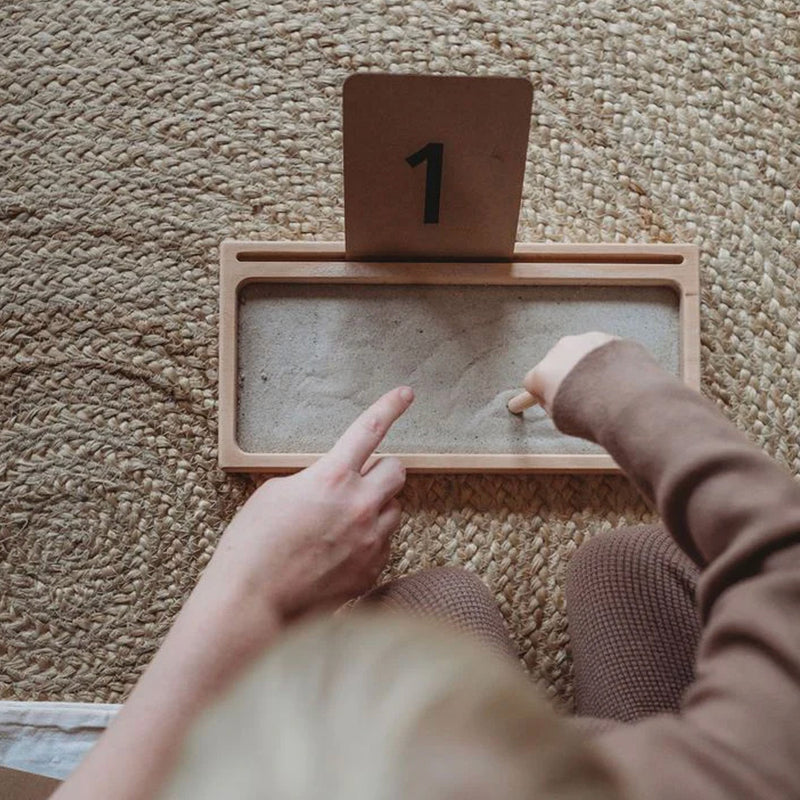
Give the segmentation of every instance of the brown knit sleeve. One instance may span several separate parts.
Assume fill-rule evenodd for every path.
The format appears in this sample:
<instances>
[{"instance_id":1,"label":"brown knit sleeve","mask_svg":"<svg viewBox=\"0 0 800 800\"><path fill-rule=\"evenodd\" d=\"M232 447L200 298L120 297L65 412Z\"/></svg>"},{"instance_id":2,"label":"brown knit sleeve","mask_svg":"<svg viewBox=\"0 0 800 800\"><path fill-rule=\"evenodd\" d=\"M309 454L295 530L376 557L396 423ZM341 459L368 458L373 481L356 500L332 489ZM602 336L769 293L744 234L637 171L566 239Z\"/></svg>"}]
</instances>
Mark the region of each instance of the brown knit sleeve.
<instances>
[{"instance_id":1,"label":"brown knit sleeve","mask_svg":"<svg viewBox=\"0 0 800 800\"><path fill-rule=\"evenodd\" d=\"M800 594L800 485L789 473L756 448L705 399L662 370L641 345L617 339L589 353L567 376L554 399L553 419L560 430L602 444L646 497L654 502L677 543L704 568L698 586L698 600L704 623L697 659L696 679L685 696L680 716L655 718L599 737L605 751L630 777L633 786L648 797L759 798L800 797Z\"/></svg>"},{"instance_id":2,"label":"brown knit sleeve","mask_svg":"<svg viewBox=\"0 0 800 800\"><path fill-rule=\"evenodd\" d=\"M565 378L555 397L553 419L560 431L592 440L604 447L649 501L655 503L666 525L681 547L701 565L707 565L700 597L703 614L727 583L756 568L766 554L794 542L800 534L800 486L789 473L750 443L711 403L663 370L640 344L617 339L587 354Z\"/></svg>"}]
</instances>

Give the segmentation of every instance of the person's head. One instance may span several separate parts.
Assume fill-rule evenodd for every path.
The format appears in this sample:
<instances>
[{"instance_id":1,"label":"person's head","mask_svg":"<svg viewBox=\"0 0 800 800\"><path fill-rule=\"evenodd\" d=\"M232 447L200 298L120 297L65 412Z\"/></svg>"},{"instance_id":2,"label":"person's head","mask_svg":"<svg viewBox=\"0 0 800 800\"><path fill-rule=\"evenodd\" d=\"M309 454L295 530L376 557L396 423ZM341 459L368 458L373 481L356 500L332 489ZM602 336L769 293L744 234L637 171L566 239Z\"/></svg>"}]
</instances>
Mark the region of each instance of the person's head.
<instances>
[{"instance_id":1,"label":"person's head","mask_svg":"<svg viewBox=\"0 0 800 800\"><path fill-rule=\"evenodd\" d=\"M444 800L561 798L602 800L620 797L614 780L588 745L548 707L516 664L503 660L471 640L430 624L392 614L356 612L297 626L253 667L233 690L203 716L185 744L182 759L161 800L202 800L219 798L287 800Z\"/></svg>"}]
</instances>

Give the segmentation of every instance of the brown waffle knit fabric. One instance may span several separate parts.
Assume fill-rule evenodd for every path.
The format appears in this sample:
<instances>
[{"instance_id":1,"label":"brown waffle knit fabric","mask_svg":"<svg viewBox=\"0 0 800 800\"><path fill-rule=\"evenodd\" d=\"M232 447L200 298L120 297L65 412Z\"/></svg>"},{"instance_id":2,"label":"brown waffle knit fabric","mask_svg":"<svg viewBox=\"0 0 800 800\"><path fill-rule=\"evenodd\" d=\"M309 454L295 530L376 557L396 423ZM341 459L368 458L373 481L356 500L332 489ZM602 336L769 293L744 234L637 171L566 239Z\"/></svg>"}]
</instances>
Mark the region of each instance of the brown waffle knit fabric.
<instances>
[{"instance_id":1,"label":"brown waffle knit fabric","mask_svg":"<svg viewBox=\"0 0 800 800\"><path fill-rule=\"evenodd\" d=\"M693 678L695 650L701 632L694 595L699 570L661 527L642 526L603 533L582 546L571 561L567 585L567 607L575 672L575 707L581 728L594 734L613 727L613 721L627 722L658 713L678 710L682 694ZM457 567L426 570L382 585L361 602L378 604L389 610L434 618L476 638L502 656L517 656L496 601L483 583L473 574Z\"/></svg>"},{"instance_id":2,"label":"brown waffle knit fabric","mask_svg":"<svg viewBox=\"0 0 800 800\"><path fill-rule=\"evenodd\" d=\"M501 613L491 593L478 577L462 568L445 567L422 571L380 586L363 599L362 603L379 605L386 609L439 620L477 639L501 656L517 658L518 654L507 630Z\"/></svg>"},{"instance_id":3,"label":"brown waffle knit fabric","mask_svg":"<svg viewBox=\"0 0 800 800\"><path fill-rule=\"evenodd\" d=\"M694 597L699 570L661 528L643 526L601 534L582 546L570 562L566 593L570 636L575 678L575 710L578 715L630 722L659 712L678 712L682 695L694 677L695 650L700 636L700 627Z\"/></svg>"}]
</instances>

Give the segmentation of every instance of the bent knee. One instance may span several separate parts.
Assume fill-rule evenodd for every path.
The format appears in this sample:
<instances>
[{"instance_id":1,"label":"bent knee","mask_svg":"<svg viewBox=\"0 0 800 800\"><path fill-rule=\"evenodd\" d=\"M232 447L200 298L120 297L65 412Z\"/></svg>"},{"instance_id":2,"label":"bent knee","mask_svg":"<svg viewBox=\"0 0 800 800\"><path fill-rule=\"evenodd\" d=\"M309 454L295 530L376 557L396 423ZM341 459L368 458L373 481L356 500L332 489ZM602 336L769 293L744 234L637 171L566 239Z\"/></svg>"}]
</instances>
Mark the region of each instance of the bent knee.
<instances>
[{"instance_id":1,"label":"bent knee","mask_svg":"<svg viewBox=\"0 0 800 800\"><path fill-rule=\"evenodd\" d=\"M651 562L654 548L658 549L663 545L669 545L671 541L668 535L660 526L652 525L624 527L598 534L579 547L576 553L571 557L567 572L568 587L589 577L597 577L610 571L618 572L623 566L626 572L635 571Z\"/></svg>"}]
</instances>

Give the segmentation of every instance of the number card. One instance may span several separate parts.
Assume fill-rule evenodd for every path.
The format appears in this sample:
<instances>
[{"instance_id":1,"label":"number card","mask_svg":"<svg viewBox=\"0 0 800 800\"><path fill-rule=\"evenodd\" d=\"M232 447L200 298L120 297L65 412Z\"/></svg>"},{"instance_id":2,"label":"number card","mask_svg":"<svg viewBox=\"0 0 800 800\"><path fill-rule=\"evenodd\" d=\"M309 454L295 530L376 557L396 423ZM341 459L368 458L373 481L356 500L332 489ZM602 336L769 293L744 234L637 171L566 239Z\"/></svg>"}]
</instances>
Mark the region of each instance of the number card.
<instances>
[{"instance_id":1,"label":"number card","mask_svg":"<svg viewBox=\"0 0 800 800\"><path fill-rule=\"evenodd\" d=\"M514 251L530 124L532 88L527 79L496 77L444 77L361 73L346 79L343 97L344 174L346 253L348 259L510 259Z\"/></svg>"}]
</instances>

